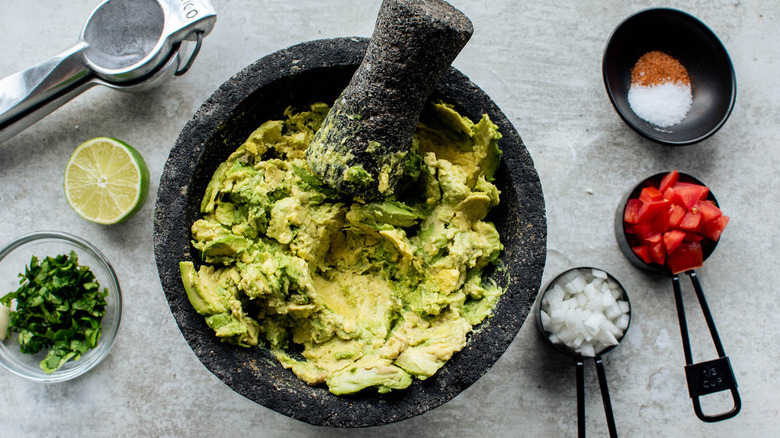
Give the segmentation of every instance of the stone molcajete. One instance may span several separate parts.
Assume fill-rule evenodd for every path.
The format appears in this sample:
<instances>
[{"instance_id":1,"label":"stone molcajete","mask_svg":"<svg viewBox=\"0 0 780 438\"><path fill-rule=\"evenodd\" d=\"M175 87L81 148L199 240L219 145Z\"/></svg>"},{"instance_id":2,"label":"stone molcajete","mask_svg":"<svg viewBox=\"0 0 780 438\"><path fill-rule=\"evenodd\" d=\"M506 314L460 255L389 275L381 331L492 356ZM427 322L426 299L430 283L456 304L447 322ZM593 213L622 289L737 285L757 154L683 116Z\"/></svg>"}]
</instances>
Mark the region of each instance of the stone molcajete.
<instances>
[{"instance_id":1,"label":"stone molcajete","mask_svg":"<svg viewBox=\"0 0 780 438\"><path fill-rule=\"evenodd\" d=\"M488 220L495 222L505 248L500 259L505 269L490 274L506 291L496 306L493 316L471 335L465 348L454 356L436 375L424 381L416 381L407 389L384 395L368 392L346 397L335 396L325 387L310 387L276 361L268 350L261 348L244 349L220 342L189 302L179 274L179 261L202 263L190 243L190 226L198 217L203 193L215 169L263 121L281 117L287 106L301 108L318 101L334 102L350 81L366 52L368 40L360 37L307 42L268 55L230 78L206 101L183 130L171 152L161 178L155 214L154 245L160 279L172 312L184 337L203 364L233 390L275 411L310 424L341 427L361 427L392 423L423 413L452 399L486 373L511 343L525 320L539 290L546 253L546 222L543 196L539 179L527 150L507 118L485 93L454 68L449 68L435 87L430 99L441 99L453 105L461 113L477 121L486 112L504 137L498 143L504 154L494 181L501 191L501 204L492 210Z\"/></svg>"}]
</instances>

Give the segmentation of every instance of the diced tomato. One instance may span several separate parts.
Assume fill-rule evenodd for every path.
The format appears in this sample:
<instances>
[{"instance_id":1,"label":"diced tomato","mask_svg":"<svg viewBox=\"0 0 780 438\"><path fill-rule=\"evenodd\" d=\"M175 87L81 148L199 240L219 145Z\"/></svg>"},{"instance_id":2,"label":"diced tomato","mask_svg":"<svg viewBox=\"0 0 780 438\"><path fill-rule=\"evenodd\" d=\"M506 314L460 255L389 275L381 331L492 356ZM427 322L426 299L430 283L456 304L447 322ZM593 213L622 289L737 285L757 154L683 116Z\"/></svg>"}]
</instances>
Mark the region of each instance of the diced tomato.
<instances>
[{"instance_id":1,"label":"diced tomato","mask_svg":"<svg viewBox=\"0 0 780 438\"><path fill-rule=\"evenodd\" d=\"M656 231L651 225L647 224L638 224L633 226L631 233L635 235L640 241L644 243L657 242L662 239L662 232Z\"/></svg>"},{"instance_id":2,"label":"diced tomato","mask_svg":"<svg viewBox=\"0 0 780 438\"><path fill-rule=\"evenodd\" d=\"M674 202L674 190L671 186L664 191L663 192L663 198L668 200L672 202Z\"/></svg>"},{"instance_id":3,"label":"diced tomato","mask_svg":"<svg viewBox=\"0 0 780 438\"><path fill-rule=\"evenodd\" d=\"M673 274L676 274L701 267L703 263L703 253L701 245L695 242L682 242L675 251L668 255L666 262L666 264Z\"/></svg>"},{"instance_id":4,"label":"diced tomato","mask_svg":"<svg viewBox=\"0 0 780 438\"><path fill-rule=\"evenodd\" d=\"M666 250L667 254L671 254L682 242L686 235L686 232L681 230L671 230L664 233L663 238L664 245Z\"/></svg>"},{"instance_id":5,"label":"diced tomato","mask_svg":"<svg viewBox=\"0 0 780 438\"><path fill-rule=\"evenodd\" d=\"M712 200L708 200L709 189L703 185L679 181L679 171L673 171L663 177L658 187L643 187L638 198L628 200L624 212L624 228L626 233L632 235L629 240L636 255L646 263L665 264L672 272L677 273L700 267L703 262L702 244L710 244L709 240L717 241L729 220Z\"/></svg>"},{"instance_id":6,"label":"diced tomato","mask_svg":"<svg viewBox=\"0 0 780 438\"><path fill-rule=\"evenodd\" d=\"M639 200L645 203L660 200L663 196L659 190L654 187L644 187L640 193Z\"/></svg>"},{"instance_id":7,"label":"diced tomato","mask_svg":"<svg viewBox=\"0 0 780 438\"><path fill-rule=\"evenodd\" d=\"M703 238L703 236L693 232L686 232L683 240L685 241L694 242L700 242Z\"/></svg>"},{"instance_id":8,"label":"diced tomato","mask_svg":"<svg viewBox=\"0 0 780 438\"><path fill-rule=\"evenodd\" d=\"M661 236L659 233L658 237L658 241L654 242L649 245L650 256L653 262L664 266L666 255L665 247Z\"/></svg>"},{"instance_id":9,"label":"diced tomato","mask_svg":"<svg viewBox=\"0 0 780 438\"><path fill-rule=\"evenodd\" d=\"M648 202L643 202L638 212L638 218L637 216L638 223L651 223L656 217L659 213L663 212L667 212L670 204L668 200L662 199Z\"/></svg>"},{"instance_id":10,"label":"diced tomato","mask_svg":"<svg viewBox=\"0 0 780 438\"><path fill-rule=\"evenodd\" d=\"M635 225L627 224L625 227L626 233L635 235L640 240L644 240L650 230L650 226L648 225L637 224Z\"/></svg>"},{"instance_id":11,"label":"diced tomato","mask_svg":"<svg viewBox=\"0 0 780 438\"><path fill-rule=\"evenodd\" d=\"M661 233L650 233L644 240L649 244L653 244L651 245L657 244L662 242L663 236Z\"/></svg>"},{"instance_id":12,"label":"diced tomato","mask_svg":"<svg viewBox=\"0 0 780 438\"><path fill-rule=\"evenodd\" d=\"M662 233L669 229L669 219L670 209L667 207L660 211L659 211L651 225L655 232Z\"/></svg>"},{"instance_id":13,"label":"diced tomato","mask_svg":"<svg viewBox=\"0 0 780 438\"><path fill-rule=\"evenodd\" d=\"M694 204L698 201L706 198L709 191L708 187L697 184L682 182L678 182L673 186L674 190L674 197L673 202L683 206L688 209L692 208Z\"/></svg>"},{"instance_id":14,"label":"diced tomato","mask_svg":"<svg viewBox=\"0 0 780 438\"><path fill-rule=\"evenodd\" d=\"M679 178L679 171L673 170L664 176L659 186L659 191L664 194L666 190L674 186L678 182Z\"/></svg>"},{"instance_id":15,"label":"diced tomato","mask_svg":"<svg viewBox=\"0 0 780 438\"><path fill-rule=\"evenodd\" d=\"M641 205L641 201L637 199L628 199L624 212L624 222L631 224L638 224L638 213Z\"/></svg>"},{"instance_id":16,"label":"diced tomato","mask_svg":"<svg viewBox=\"0 0 780 438\"><path fill-rule=\"evenodd\" d=\"M686 212L685 208L678 205L673 205L670 210L668 224L670 228L674 228L679 227L682 222L684 216L685 216Z\"/></svg>"},{"instance_id":17,"label":"diced tomato","mask_svg":"<svg viewBox=\"0 0 780 438\"><path fill-rule=\"evenodd\" d=\"M652 259L650 255L650 248L646 245L642 245L638 246L632 247L633 252L641 259L648 264L652 263Z\"/></svg>"},{"instance_id":18,"label":"diced tomato","mask_svg":"<svg viewBox=\"0 0 780 438\"><path fill-rule=\"evenodd\" d=\"M688 231L698 231L701 220L701 214L690 210L686 212L679 226L682 229Z\"/></svg>"},{"instance_id":19,"label":"diced tomato","mask_svg":"<svg viewBox=\"0 0 780 438\"><path fill-rule=\"evenodd\" d=\"M704 225L701 230L701 235L712 240L716 242L718 241L723 230L726 226L730 219L727 215L722 215L711 222Z\"/></svg>"},{"instance_id":20,"label":"diced tomato","mask_svg":"<svg viewBox=\"0 0 780 438\"><path fill-rule=\"evenodd\" d=\"M643 224L634 224L636 225L626 227L626 233L636 235L640 240L644 240L649 233L650 229L649 225Z\"/></svg>"},{"instance_id":21,"label":"diced tomato","mask_svg":"<svg viewBox=\"0 0 780 438\"><path fill-rule=\"evenodd\" d=\"M706 201L700 201L694 208L698 209L702 216L702 223L706 224L718 218L723 214L721 210L715 205L711 202Z\"/></svg>"}]
</instances>

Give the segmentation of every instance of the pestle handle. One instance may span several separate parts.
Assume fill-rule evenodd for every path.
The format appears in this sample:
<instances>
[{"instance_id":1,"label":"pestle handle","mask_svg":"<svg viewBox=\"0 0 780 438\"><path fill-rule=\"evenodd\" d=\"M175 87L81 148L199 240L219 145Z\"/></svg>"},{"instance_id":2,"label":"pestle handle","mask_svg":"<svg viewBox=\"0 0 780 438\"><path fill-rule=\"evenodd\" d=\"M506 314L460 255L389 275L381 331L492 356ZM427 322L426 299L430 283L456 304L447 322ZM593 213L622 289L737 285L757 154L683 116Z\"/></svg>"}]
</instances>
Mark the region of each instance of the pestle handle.
<instances>
[{"instance_id":1,"label":"pestle handle","mask_svg":"<svg viewBox=\"0 0 780 438\"><path fill-rule=\"evenodd\" d=\"M364 58L348 85L336 101L308 149L307 158L310 168L330 186L348 195L369 199L391 194L402 174L402 164L410 147L420 114L436 85L473 33L472 23L464 14L443 0L384 0L381 6L376 24Z\"/></svg>"}]
</instances>

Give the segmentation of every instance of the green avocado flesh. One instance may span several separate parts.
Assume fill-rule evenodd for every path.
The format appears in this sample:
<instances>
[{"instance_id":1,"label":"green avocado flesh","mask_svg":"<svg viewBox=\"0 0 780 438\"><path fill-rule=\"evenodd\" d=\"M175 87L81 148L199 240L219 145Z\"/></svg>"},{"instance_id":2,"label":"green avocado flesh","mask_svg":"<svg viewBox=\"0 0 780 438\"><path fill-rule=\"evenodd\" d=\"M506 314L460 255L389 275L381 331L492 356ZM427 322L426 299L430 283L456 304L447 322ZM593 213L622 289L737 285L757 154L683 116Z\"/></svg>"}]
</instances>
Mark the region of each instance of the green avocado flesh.
<instances>
[{"instance_id":1,"label":"green avocado flesh","mask_svg":"<svg viewBox=\"0 0 780 438\"><path fill-rule=\"evenodd\" d=\"M502 246L495 226L484 218L499 202L499 191L491 181L501 156L497 143L501 135L486 115L476 124L456 112L449 104L431 103L423 113L405 164L403 182L390 197L374 202L347 199L323 183L309 168L304 153L328 111L328 105L321 102L302 112L286 111L284 120L272 120L263 124L216 170L200 204L202 216L191 226L192 244L200 253L203 264L196 268L192 262L180 262L182 281L192 306L223 341L243 347L267 347L281 363L309 385L326 385L334 395L350 394L373 388L381 394L410 386L414 378L426 380L466 345L471 330L490 316L503 291L486 273L497 266Z\"/></svg>"}]
</instances>

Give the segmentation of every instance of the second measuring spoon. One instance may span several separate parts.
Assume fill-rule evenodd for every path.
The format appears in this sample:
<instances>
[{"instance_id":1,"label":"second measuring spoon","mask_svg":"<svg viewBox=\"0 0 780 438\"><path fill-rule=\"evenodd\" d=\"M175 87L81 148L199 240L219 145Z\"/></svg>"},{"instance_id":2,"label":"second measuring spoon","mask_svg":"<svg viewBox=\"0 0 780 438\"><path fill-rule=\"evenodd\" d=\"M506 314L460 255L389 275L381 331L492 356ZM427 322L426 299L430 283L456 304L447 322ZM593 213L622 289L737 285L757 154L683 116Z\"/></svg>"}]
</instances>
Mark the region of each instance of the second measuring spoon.
<instances>
[{"instance_id":1,"label":"second measuring spoon","mask_svg":"<svg viewBox=\"0 0 780 438\"><path fill-rule=\"evenodd\" d=\"M684 202L680 194L674 197L666 194L667 185L675 189L672 180L686 184L679 191L701 187L698 202L709 203L718 208L718 203L711 191L699 180L686 174L673 171L668 173L660 173L645 179L625 195L616 212L615 219L615 231L618 244L625 257L635 265L642 269L671 276L683 346L685 359L685 371L689 392L696 416L704 422L716 422L737 416L741 408L741 400L730 361L724 350L700 283L694 268L701 265L713 252L718 241L698 235L692 231L685 233L684 241L678 248L683 248L686 241L697 242L688 244L691 249L678 256L666 255L666 262L653 262L651 256L646 260L638 255L636 248L641 248L637 238L638 233L636 229L630 230L632 219L627 223L629 200L640 199L645 188L664 192L663 199L657 200L663 208L659 208L659 217L655 217L651 222L658 223L660 216L671 210L664 201L667 197ZM718 356L715 360L693 363L680 279L682 273L687 274L690 278ZM700 399L703 395L729 390L733 400L733 406L730 410L714 415L708 415L703 412ZM670 217L665 219L664 229L676 220L672 218L673 213L669 213ZM696 227L685 225L681 222L680 227L692 230ZM717 239L725 223L721 223L718 227ZM692 222L699 221L705 221L701 218L692 218ZM669 266L680 264L679 268L673 269ZM645 213L649 212L651 207L646 207ZM649 205L650 201L642 201Z\"/></svg>"},{"instance_id":2,"label":"second measuring spoon","mask_svg":"<svg viewBox=\"0 0 780 438\"><path fill-rule=\"evenodd\" d=\"M563 272L550 282L541 295L538 305L538 326L545 339L559 351L574 358L576 366L578 437L585 438L585 406L584 363L589 358L594 359L610 438L618 437L610 398L605 371L601 356L615 348L624 337L630 324L631 314L631 307L625 290L615 278L603 270L587 267L580 267Z\"/></svg>"}]
</instances>

